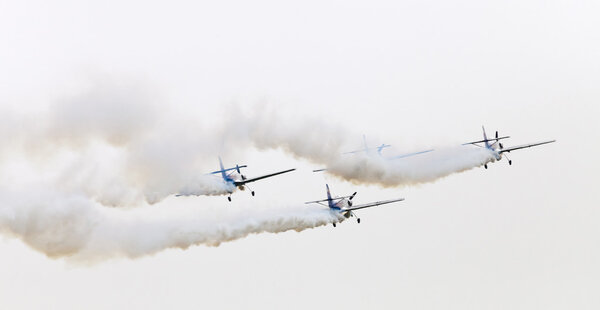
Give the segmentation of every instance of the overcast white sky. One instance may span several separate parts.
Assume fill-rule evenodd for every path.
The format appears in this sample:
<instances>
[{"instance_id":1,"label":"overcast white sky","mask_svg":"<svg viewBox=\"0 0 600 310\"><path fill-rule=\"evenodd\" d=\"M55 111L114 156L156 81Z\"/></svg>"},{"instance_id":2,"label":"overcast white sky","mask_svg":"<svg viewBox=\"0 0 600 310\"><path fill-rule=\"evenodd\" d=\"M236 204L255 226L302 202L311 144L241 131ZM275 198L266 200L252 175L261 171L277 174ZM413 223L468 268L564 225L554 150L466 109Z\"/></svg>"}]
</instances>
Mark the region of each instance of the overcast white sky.
<instances>
[{"instance_id":1,"label":"overcast white sky","mask_svg":"<svg viewBox=\"0 0 600 310\"><path fill-rule=\"evenodd\" d=\"M386 142L407 150L479 139L481 125L513 137L509 145L557 138L555 144L512 153L513 166L504 161L416 187L383 189L376 186L357 186L326 176L309 173L315 166L279 151L240 150L239 154L225 154L226 161L249 164L248 176L282 168L297 167L298 173L255 184L257 198L238 192L229 206L223 197L186 198L185 203L235 208L248 202L293 203L322 198L326 181L339 196L358 190L360 202L404 196L404 203L361 211L362 224L349 221L334 229L330 226L305 231L255 235L216 247L195 246L187 250L169 250L137 260L114 260L91 266L78 266L48 258L9 236L0 236L0 308L103 309L109 308L304 309L308 308L381 309L595 309L600 308L600 211L597 190L600 101L600 3L596 1L308 1L289 3L278 1L0 1L0 107L4 114L26 114L52 109L52 104L81 90L96 79L138 81L164 113L208 123L229 122L227 109L238 106L252 109L265 102L286 115L321 118L348 129L360 145L362 132L378 143ZM159 205L165 208L182 203L170 197ZM216 158L210 157L207 166L216 166Z\"/></svg>"}]
</instances>

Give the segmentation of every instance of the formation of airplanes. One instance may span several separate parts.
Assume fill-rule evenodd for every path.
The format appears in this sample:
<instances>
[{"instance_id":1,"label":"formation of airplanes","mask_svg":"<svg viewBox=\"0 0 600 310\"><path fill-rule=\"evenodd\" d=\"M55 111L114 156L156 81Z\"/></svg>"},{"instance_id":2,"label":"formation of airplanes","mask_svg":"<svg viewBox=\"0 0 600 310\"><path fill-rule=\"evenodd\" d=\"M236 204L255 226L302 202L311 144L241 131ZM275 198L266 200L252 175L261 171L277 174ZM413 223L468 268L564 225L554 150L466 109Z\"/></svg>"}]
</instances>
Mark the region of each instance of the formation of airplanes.
<instances>
[{"instance_id":1,"label":"formation of airplanes","mask_svg":"<svg viewBox=\"0 0 600 310\"><path fill-rule=\"evenodd\" d=\"M329 208L330 212L336 213L342 215L340 222L351 217L356 217L358 223L360 223L360 219L354 212L355 210L372 207L403 201L405 198L401 198L379 201L357 205L353 205L353 199L358 192L354 192L352 195L339 197L332 197L330 192L329 185L326 184L327 199L306 202L306 204L319 204ZM225 168L220 157L219 159L220 170L207 173L211 175L219 175L227 185L228 201L232 201L231 195L236 189L245 190L245 188L249 188L253 197L256 193L248 187L249 183L283 174L297 170L294 168L280 171L252 178L248 178L241 173L241 169L248 167L245 165L237 165L231 168ZM492 161L500 161L503 157L507 157L509 165L512 165L512 161L508 158L507 153L517 150L555 142L557 140L551 140L509 147L505 147L500 141L511 137L508 136L499 136L496 130L494 138L488 138L484 127L482 125L483 135L483 139L481 140L464 143L461 145L466 146L471 145L487 149L492 152L494 158L484 164L485 169L488 168L487 164ZM375 154L382 157L382 150L392 146L385 143L375 147L369 147L365 136L363 136L364 148L344 153L342 154L353 154L364 153L370 155ZM427 150L384 158L390 160L395 160L418 155L435 151L433 148ZM317 169L312 172L326 171L328 169ZM174 196L184 196L181 193ZM336 227L335 221L332 226Z\"/></svg>"}]
</instances>

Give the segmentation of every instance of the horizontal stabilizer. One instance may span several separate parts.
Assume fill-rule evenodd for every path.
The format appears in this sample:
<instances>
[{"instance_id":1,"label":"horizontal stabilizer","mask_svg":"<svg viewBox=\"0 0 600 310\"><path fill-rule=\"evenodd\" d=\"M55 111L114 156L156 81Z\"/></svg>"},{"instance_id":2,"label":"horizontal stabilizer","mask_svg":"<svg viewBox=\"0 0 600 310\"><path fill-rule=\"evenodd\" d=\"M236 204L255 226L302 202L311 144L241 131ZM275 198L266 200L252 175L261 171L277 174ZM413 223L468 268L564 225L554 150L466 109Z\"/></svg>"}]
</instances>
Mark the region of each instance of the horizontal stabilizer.
<instances>
[{"instance_id":1,"label":"horizontal stabilizer","mask_svg":"<svg viewBox=\"0 0 600 310\"><path fill-rule=\"evenodd\" d=\"M378 150L378 152L381 152L382 149L389 147L391 147L391 145L383 144L383 145L376 147L366 148L359 150L352 151L343 153L341 154L353 154L367 152L373 150Z\"/></svg>"},{"instance_id":2,"label":"horizontal stabilizer","mask_svg":"<svg viewBox=\"0 0 600 310\"><path fill-rule=\"evenodd\" d=\"M485 139L478 141L471 142L465 143L461 144L463 145L466 145L479 143L483 143L492 141L496 141L508 138L510 138L510 136L506 136L502 137L494 138Z\"/></svg>"},{"instance_id":3,"label":"horizontal stabilizer","mask_svg":"<svg viewBox=\"0 0 600 310\"><path fill-rule=\"evenodd\" d=\"M353 195L331 198L332 201L335 201L346 198L352 198L354 197L356 193L353 194ZM322 202L328 201L328 199L323 199L321 200L305 202L305 204L317 203Z\"/></svg>"},{"instance_id":4,"label":"horizontal stabilizer","mask_svg":"<svg viewBox=\"0 0 600 310\"><path fill-rule=\"evenodd\" d=\"M208 173L211 174L220 174L220 173L229 171L234 170L239 170L239 168L245 168L248 166L246 165L242 165L240 166L239 166L231 168L215 171Z\"/></svg>"}]
</instances>

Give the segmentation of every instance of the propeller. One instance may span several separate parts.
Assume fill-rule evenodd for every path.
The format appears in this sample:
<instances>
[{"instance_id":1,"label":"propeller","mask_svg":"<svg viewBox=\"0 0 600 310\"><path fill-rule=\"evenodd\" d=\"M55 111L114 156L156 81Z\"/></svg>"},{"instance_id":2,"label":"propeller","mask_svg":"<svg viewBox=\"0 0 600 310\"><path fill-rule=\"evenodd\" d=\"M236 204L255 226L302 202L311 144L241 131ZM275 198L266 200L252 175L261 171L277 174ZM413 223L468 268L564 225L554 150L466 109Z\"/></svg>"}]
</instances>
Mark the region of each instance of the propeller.
<instances>
[{"instance_id":1,"label":"propeller","mask_svg":"<svg viewBox=\"0 0 600 310\"><path fill-rule=\"evenodd\" d=\"M503 155L507 158L509 165L512 165L512 160L509 159L511 158L508 158L507 154L505 154ZM502 143L498 141L499 149L501 150L503 149L503 145ZM498 131L496 131L496 138L498 138Z\"/></svg>"},{"instance_id":2,"label":"propeller","mask_svg":"<svg viewBox=\"0 0 600 310\"><path fill-rule=\"evenodd\" d=\"M348 206L352 206L352 200L355 196L357 193L358 192L355 192L349 197L348 202Z\"/></svg>"},{"instance_id":3,"label":"propeller","mask_svg":"<svg viewBox=\"0 0 600 310\"><path fill-rule=\"evenodd\" d=\"M236 170L238 174L241 174L240 169L240 167L237 163L236 166Z\"/></svg>"},{"instance_id":4,"label":"propeller","mask_svg":"<svg viewBox=\"0 0 600 310\"><path fill-rule=\"evenodd\" d=\"M502 143L498 141L499 147L501 149L503 149L503 145ZM499 135L497 130L495 134L496 135L496 139L497 139Z\"/></svg>"},{"instance_id":5,"label":"propeller","mask_svg":"<svg viewBox=\"0 0 600 310\"><path fill-rule=\"evenodd\" d=\"M503 148L503 144L500 142L498 141L500 140L496 140L498 143L500 149L502 150ZM495 134L495 138L498 139L499 135L498 131L496 131Z\"/></svg>"}]
</instances>

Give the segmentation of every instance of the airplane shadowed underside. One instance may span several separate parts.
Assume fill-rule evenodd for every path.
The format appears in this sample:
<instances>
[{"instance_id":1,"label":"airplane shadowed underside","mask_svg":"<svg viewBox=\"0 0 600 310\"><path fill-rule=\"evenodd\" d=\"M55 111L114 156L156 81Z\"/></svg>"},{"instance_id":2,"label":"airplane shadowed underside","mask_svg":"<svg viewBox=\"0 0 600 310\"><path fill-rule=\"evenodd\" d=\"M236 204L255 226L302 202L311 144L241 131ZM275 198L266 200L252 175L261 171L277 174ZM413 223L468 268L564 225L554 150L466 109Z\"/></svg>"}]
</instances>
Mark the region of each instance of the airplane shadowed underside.
<instances>
[{"instance_id":1,"label":"airplane shadowed underside","mask_svg":"<svg viewBox=\"0 0 600 310\"><path fill-rule=\"evenodd\" d=\"M297 169L290 169L269 174L253 178L248 179L245 175L241 174L241 168L246 168L246 165L237 165L234 167L225 169L223 164L221 158L219 157L220 170L212 172L208 174L219 174L222 178L228 185L228 201L231 201L231 195L236 188L242 190L246 188L250 189L247 184L253 182L263 179L275 176L281 174L291 172ZM240 179L235 179L233 174L236 172L240 177ZM251 195L254 196L255 192L251 189ZM179 193L176 197L185 196Z\"/></svg>"},{"instance_id":2,"label":"airplane shadowed underside","mask_svg":"<svg viewBox=\"0 0 600 310\"><path fill-rule=\"evenodd\" d=\"M353 205L352 200L358 192L355 192L349 196L338 197L332 198L330 192L328 184L326 184L327 194L327 199L320 200L314 201L306 202L306 204L310 204L314 203L322 205L328 207L332 213L333 212L338 213L343 215L343 219L338 222L340 222L347 218L349 218L353 216L357 218L357 222L360 223L360 220L353 211L359 209L371 207L402 201L405 199L401 198L396 199L381 201L374 202L360 205ZM334 221L333 226L336 227L336 223ZM328 204L324 204L325 201Z\"/></svg>"},{"instance_id":3,"label":"airplane shadowed underside","mask_svg":"<svg viewBox=\"0 0 600 310\"><path fill-rule=\"evenodd\" d=\"M495 160L491 160L484 164L485 169L488 169L487 163L494 161L500 161L504 155L508 160L509 165L512 165L512 160L508 159L507 153L515 150L532 147L555 142L557 140L551 140L535 143L521 145L517 146L509 147L504 147L500 140L510 138L510 136L505 136L499 137L497 130L495 133L495 138L488 138L485 129L482 125L483 135L483 140L475 141L462 144L463 145L474 145L480 147L485 148L493 152ZM479 143L483 143L485 145L479 145Z\"/></svg>"}]
</instances>

